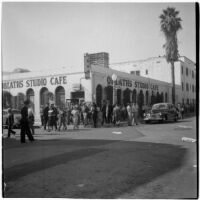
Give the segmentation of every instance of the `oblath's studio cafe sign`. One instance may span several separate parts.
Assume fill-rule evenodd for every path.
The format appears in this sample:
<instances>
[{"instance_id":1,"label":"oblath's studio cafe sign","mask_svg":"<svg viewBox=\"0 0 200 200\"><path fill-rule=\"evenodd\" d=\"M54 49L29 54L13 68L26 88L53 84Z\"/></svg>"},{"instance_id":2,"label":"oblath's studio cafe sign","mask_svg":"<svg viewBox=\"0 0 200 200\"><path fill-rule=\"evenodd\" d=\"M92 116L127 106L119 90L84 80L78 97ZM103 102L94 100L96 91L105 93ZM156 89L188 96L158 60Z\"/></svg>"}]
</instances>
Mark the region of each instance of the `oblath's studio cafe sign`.
<instances>
[{"instance_id":1,"label":"oblath's studio cafe sign","mask_svg":"<svg viewBox=\"0 0 200 200\"><path fill-rule=\"evenodd\" d=\"M126 87L131 88L146 89L156 90L160 89L157 87L159 86L151 83L147 83L136 81L125 79L118 79L114 82L116 86ZM107 78L107 84L109 85L113 85L113 81L111 77L109 75Z\"/></svg>"},{"instance_id":2,"label":"oblath's studio cafe sign","mask_svg":"<svg viewBox=\"0 0 200 200\"><path fill-rule=\"evenodd\" d=\"M2 88L5 89L19 88L28 87L26 88L30 87L45 86L48 84L53 85L58 85L67 84L67 76L52 76L54 77L43 78L31 79L23 80L19 80L3 82L2 84Z\"/></svg>"}]
</instances>

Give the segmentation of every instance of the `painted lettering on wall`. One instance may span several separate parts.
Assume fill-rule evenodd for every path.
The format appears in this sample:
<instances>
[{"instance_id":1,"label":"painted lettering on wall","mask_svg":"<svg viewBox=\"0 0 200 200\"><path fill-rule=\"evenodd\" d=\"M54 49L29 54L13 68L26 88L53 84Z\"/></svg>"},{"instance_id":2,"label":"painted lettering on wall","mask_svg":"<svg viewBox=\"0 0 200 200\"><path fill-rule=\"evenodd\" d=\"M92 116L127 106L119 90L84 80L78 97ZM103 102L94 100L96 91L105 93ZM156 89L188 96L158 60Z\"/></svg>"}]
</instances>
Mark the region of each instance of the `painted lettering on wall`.
<instances>
[{"instance_id":1,"label":"painted lettering on wall","mask_svg":"<svg viewBox=\"0 0 200 200\"><path fill-rule=\"evenodd\" d=\"M147 84L149 83L137 82L135 80L135 88L145 89L158 90L159 90L158 85L156 85L151 83Z\"/></svg>"},{"instance_id":2,"label":"painted lettering on wall","mask_svg":"<svg viewBox=\"0 0 200 200\"><path fill-rule=\"evenodd\" d=\"M32 79L24 80L11 81L5 82L2 83L2 88L5 89L19 88L28 87L46 86L49 81L49 84L54 85L58 85L67 84L67 76L54 76L49 79L45 78Z\"/></svg>"},{"instance_id":3,"label":"painted lettering on wall","mask_svg":"<svg viewBox=\"0 0 200 200\"><path fill-rule=\"evenodd\" d=\"M42 86L46 86L47 82L47 79L46 78L42 78L40 79L26 80L26 87L31 87Z\"/></svg>"},{"instance_id":4,"label":"painted lettering on wall","mask_svg":"<svg viewBox=\"0 0 200 200\"><path fill-rule=\"evenodd\" d=\"M15 81L2 83L2 87L3 89L18 88L22 88L24 86L23 81L23 80L19 81Z\"/></svg>"},{"instance_id":5,"label":"painted lettering on wall","mask_svg":"<svg viewBox=\"0 0 200 200\"><path fill-rule=\"evenodd\" d=\"M124 79L120 79L115 81L115 85L124 86L128 87L132 87L132 82L133 81ZM113 82L112 78L108 76L107 79L107 81L108 85L112 85L113 83Z\"/></svg>"},{"instance_id":6,"label":"painted lettering on wall","mask_svg":"<svg viewBox=\"0 0 200 200\"><path fill-rule=\"evenodd\" d=\"M67 84L66 77L67 76L61 76L59 77L52 77L50 80L51 85L56 85L63 84Z\"/></svg>"},{"instance_id":7,"label":"painted lettering on wall","mask_svg":"<svg viewBox=\"0 0 200 200\"><path fill-rule=\"evenodd\" d=\"M114 84L118 86L132 87L140 89L144 89L159 90L159 89L158 85L150 83L147 83L135 81L123 79L121 79L117 78L119 79L115 81ZM107 78L107 84L109 85L113 85L113 81L111 77L109 75Z\"/></svg>"}]
</instances>

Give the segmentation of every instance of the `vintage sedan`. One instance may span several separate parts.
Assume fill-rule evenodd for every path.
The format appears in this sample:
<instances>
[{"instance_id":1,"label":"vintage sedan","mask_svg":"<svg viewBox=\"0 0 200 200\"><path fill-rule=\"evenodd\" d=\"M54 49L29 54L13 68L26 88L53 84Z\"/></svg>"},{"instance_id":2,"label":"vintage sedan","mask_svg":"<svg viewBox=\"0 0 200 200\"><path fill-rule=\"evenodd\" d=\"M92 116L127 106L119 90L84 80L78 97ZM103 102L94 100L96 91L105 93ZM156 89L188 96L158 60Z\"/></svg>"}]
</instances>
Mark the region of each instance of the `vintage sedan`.
<instances>
[{"instance_id":1,"label":"vintage sedan","mask_svg":"<svg viewBox=\"0 0 200 200\"><path fill-rule=\"evenodd\" d=\"M14 116L14 122L13 127L15 128L19 128L20 126L21 114L20 110L14 109L12 109L12 112ZM9 109L4 109L2 115L3 113L3 121L2 119L3 124L2 122L3 127L7 127L8 110Z\"/></svg>"},{"instance_id":2,"label":"vintage sedan","mask_svg":"<svg viewBox=\"0 0 200 200\"><path fill-rule=\"evenodd\" d=\"M147 113L145 113L144 120L147 123L153 121L163 122L166 121L177 121L178 119L178 114L177 109L173 104L169 103L158 103L153 105L151 110Z\"/></svg>"}]
</instances>

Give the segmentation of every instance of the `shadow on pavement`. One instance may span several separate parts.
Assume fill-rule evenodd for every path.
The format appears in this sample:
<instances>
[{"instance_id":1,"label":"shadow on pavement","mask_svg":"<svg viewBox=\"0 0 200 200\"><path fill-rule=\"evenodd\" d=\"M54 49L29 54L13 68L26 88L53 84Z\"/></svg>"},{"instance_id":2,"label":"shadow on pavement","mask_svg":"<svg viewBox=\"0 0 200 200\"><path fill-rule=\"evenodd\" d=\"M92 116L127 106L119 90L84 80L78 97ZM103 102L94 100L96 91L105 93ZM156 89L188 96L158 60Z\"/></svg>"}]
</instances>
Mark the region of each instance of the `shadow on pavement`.
<instances>
[{"instance_id":1,"label":"shadow on pavement","mask_svg":"<svg viewBox=\"0 0 200 200\"><path fill-rule=\"evenodd\" d=\"M7 182L15 180L19 178L35 172L47 169L57 165L64 164L65 164L70 161L80 159L86 156L91 156L94 154L99 153L106 150L91 148L87 148L89 149L83 149L67 153L62 154L57 156L55 156L48 158L43 159L20 165L15 166L8 169L4 169L4 178L5 182Z\"/></svg>"},{"instance_id":2,"label":"shadow on pavement","mask_svg":"<svg viewBox=\"0 0 200 200\"><path fill-rule=\"evenodd\" d=\"M42 145L49 145L49 148L53 148L53 143L55 150L58 145L66 145L66 148L70 148L71 145L75 145L89 147L57 155L52 156L23 164L16 165L6 169L4 169L4 176L6 183L14 182L5 194L6 197L21 197L26 198L30 197L34 198L38 197L42 198L47 197L56 198L89 198L93 199L104 198L115 198L124 193L127 192L160 176L178 168L182 165L186 151L186 149L174 145L166 144L152 143L131 141L81 140L74 140L68 141L49 141L41 142ZM21 189L25 187L31 188L26 190ZM31 147L27 145L27 150ZM98 144L98 148L94 147Z\"/></svg>"},{"instance_id":3,"label":"shadow on pavement","mask_svg":"<svg viewBox=\"0 0 200 200\"><path fill-rule=\"evenodd\" d=\"M3 139L3 149L5 153L6 149L19 148L30 148L34 147L34 149L41 146L43 147L47 146L47 147L59 145L59 146L64 145L67 147L68 146L87 147L104 145L115 142L119 142L118 141L112 140L101 140L83 139L68 139L63 140L59 139L47 140L36 140L35 142L31 143L27 141L27 143L23 144L20 143L20 141L12 139Z\"/></svg>"}]
</instances>

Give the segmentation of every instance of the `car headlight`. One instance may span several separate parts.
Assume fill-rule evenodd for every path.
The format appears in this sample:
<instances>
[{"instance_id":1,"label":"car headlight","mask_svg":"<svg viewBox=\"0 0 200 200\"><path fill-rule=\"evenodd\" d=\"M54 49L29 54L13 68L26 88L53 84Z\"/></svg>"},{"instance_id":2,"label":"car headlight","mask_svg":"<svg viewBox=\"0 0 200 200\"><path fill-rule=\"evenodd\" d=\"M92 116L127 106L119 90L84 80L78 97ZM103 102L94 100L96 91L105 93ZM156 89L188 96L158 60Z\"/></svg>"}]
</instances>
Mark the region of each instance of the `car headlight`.
<instances>
[{"instance_id":1,"label":"car headlight","mask_svg":"<svg viewBox=\"0 0 200 200\"><path fill-rule=\"evenodd\" d=\"M161 111L160 113L158 113L159 116L163 116L162 115Z\"/></svg>"}]
</instances>

